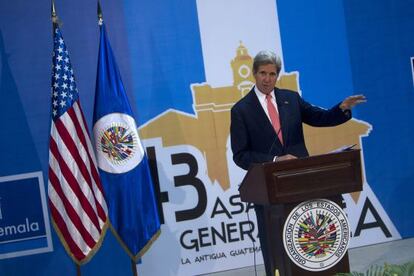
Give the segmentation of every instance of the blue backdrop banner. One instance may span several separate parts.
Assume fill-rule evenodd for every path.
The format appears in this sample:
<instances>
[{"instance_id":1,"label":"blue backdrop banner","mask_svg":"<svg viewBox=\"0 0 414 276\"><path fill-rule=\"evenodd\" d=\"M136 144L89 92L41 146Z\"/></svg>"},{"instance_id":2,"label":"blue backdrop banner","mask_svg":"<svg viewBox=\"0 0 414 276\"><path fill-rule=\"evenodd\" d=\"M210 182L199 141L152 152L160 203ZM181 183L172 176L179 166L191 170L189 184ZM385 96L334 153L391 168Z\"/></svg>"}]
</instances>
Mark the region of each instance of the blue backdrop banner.
<instances>
[{"instance_id":1,"label":"blue backdrop banner","mask_svg":"<svg viewBox=\"0 0 414 276\"><path fill-rule=\"evenodd\" d=\"M158 230L157 218L151 221L133 215L136 223L152 228L140 237L126 228L120 210L126 197L138 202L150 218L158 208L161 234L143 257L139 270L146 275L194 275L252 265L254 252L262 263L255 222L247 222L246 211L254 218L254 212L241 203L237 188L246 173L233 164L229 141L230 107L252 87L254 79L251 70L252 59L259 50L274 50L282 57L283 69L277 85L294 90L311 103L328 108L351 94L364 94L369 101L353 110L353 120L338 128L316 129L305 126L307 146L311 154L323 153L346 144L356 144L362 151L364 190L360 193L344 195L352 234L350 248L414 236L411 196L414 192L414 153L412 120L410 114L414 100L414 35L414 1L372 0L361 1L351 0L290 1L282 0L104 1L105 20L118 68L112 54L100 52L95 1L57 1L57 8L65 29L65 41L71 51L71 63L77 75L77 84L86 121L90 126L114 112L139 129L135 134L126 131L126 123L116 122L95 134L96 144L103 154L100 158L107 163L100 169L111 197L107 202L113 213L112 224L130 252L128 256L113 234L108 232L100 250L82 270L83 275L118 275L130 273L130 256L135 257ZM53 231L48 233L49 222L41 195L48 168L50 117L50 63L52 28L49 3L17 0L0 2L0 114L2 120L0 140L3 146L0 158L0 230L0 275L53 275L59 272L74 274L76 269ZM122 182L111 184L115 178L127 177L146 182L150 167L154 183L143 190L118 189ZM112 73L96 72L98 60L106 60ZM17 225L23 232L5 236L5 226ZM96 90L100 93L119 91L115 99L95 95ZM21 247L8 245L8 239L26 239ZM143 165L145 170L138 178L131 173ZM151 192L158 199L145 208ZM115 148L110 146L119 136L124 139ZM38 172L35 177L14 177ZM10 212L10 206L17 206L16 212ZM23 250L31 255L18 256ZM31 251L36 247L44 251Z\"/></svg>"}]
</instances>

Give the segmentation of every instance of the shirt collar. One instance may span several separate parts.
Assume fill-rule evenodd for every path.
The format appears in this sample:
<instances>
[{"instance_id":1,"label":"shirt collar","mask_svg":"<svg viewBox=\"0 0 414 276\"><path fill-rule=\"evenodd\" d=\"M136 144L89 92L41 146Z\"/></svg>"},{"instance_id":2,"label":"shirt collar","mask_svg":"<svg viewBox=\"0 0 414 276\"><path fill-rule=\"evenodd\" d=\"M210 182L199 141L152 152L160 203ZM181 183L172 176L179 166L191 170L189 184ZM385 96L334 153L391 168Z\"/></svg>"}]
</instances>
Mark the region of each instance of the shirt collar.
<instances>
[{"instance_id":1,"label":"shirt collar","mask_svg":"<svg viewBox=\"0 0 414 276\"><path fill-rule=\"evenodd\" d=\"M266 99L266 94L262 93L257 87L258 86L254 86L254 91L260 102L264 102ZM271 95L273 100L276 101L275 96L274 90L270 93Z\"/></svg>"}]
</instances>

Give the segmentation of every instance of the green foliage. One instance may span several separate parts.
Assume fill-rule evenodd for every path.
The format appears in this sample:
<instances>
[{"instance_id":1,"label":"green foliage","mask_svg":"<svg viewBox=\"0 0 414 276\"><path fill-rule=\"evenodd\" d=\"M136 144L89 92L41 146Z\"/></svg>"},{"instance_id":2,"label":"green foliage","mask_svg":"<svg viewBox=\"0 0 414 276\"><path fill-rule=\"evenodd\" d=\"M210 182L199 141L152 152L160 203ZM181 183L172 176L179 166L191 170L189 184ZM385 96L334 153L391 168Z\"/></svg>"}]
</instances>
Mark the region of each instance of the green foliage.
<instances>
[{"instance_id":1,"label":"green foliage","mask_svg":"<svg viewBox=\"0 0 414 276\"><path fill-rule=\"evenodd\" d=\"M414 262L409 262L402 265L394 265L385 263L384 266L374 265L371 266L365 273L361 272L356 272L354 271L350 273L339 273L335 275L340 276L414 276Z\"/></svg>"}]
</instances>

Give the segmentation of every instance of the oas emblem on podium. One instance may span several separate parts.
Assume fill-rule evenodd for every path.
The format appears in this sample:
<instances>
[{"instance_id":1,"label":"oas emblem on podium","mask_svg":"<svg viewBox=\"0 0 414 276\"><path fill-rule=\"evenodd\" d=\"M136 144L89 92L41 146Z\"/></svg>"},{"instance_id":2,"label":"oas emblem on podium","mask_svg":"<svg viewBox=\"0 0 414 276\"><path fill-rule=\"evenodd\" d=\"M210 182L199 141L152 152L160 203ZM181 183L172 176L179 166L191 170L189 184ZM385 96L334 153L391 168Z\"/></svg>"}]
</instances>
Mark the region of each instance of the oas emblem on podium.
<instances>
[{"instance_id":1,"label":"oas emblem on podium","mask_svg":"<svg viewBox=\"0 0 414 276\"><path fill-rule=\"evenodd\" d=\"M337 264L345 255L347 251L350 239L350 231L348 219L344 211L335 203L329 200L323 199L317 199L304 202L295 207L291 212L287 218L283 230L283 241L285 249L292 262L305 270L312 271L322 271L330 268Z\"/></svg>"}]
</instances>

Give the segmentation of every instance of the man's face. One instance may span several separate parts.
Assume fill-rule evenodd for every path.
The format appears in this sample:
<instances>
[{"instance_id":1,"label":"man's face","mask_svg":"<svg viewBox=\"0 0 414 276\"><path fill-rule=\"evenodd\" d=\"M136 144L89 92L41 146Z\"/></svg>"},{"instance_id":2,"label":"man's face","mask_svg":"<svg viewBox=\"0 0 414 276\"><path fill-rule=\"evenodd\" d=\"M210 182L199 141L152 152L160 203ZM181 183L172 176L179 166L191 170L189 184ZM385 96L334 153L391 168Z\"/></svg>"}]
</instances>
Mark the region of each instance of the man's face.
<instances>
[{"instance_id":1,"label":"man's face","mask_svg":"<svg viewBox=\"0 0 414 276\"><path fill-rule=\"evenodd\" d=\"M256 81L256 85L259 90L264 94L268 94L273 91L274 88L278 77L277 72L276 65L272 64L266 64L268 65L263 65L259 66L257 71L254 75L254 77Z\"/></svg>"}]
</instances>

